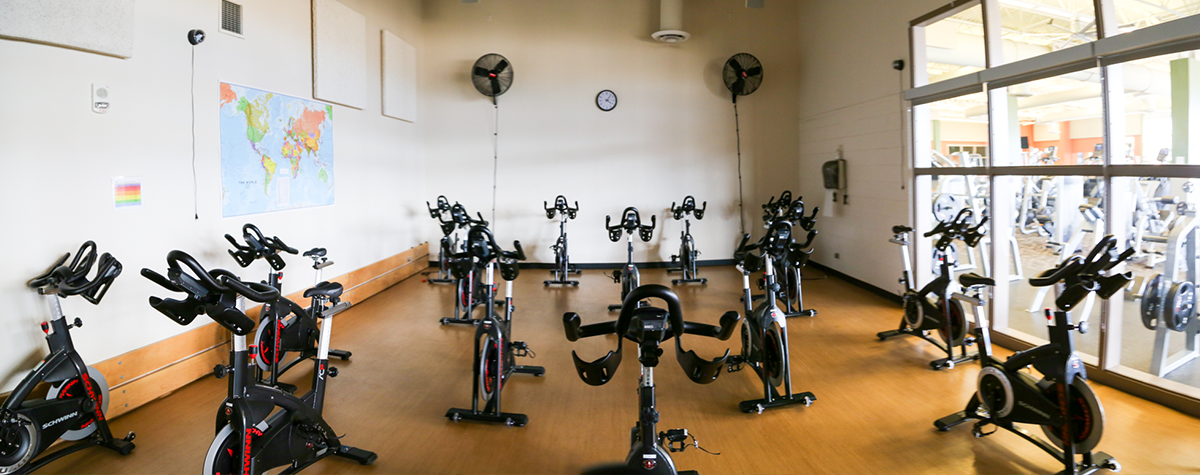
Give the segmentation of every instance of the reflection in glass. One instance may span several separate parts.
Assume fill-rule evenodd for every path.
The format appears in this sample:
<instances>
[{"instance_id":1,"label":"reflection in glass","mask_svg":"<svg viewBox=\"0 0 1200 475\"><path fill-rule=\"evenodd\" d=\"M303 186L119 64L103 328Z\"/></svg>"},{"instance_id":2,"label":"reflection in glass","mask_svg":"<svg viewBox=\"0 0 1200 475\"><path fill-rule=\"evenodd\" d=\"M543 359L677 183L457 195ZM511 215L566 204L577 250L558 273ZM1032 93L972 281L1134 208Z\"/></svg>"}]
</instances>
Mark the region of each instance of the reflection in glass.
<instances>
[{"instance_id":1,"label":"reflection in glass","mask_svg":"<svg viewBox=\"0 0 1200 475\"><path fill-rule=\"evenodd\" d=\"M930 156L930 166L940 168L965 167L986 167L989 159L988 144L987 96L980 92L929 104ZM968 117L966 111L982 108L986 113Z\"/></svg>"},{"instance_id":2,"label":"reflection in glass","mask_svg":"<svg viewBox=\"0 0 1200 475\"><path fill-rule=\"evenodd\" d=\"M1025 59L1096 40L1097 34L1093 0L999 0L1004 45L1005 61L1012 62Z\"/></svg>"},{"instance_id":3,"label":"reflection in glass","mask_svg":"<svg viewBox=\"0 0 1200 475\"><path fill-rule=\"evenodd\" d=\"M975 6L925 27L926 51L926 67L929 84L935 83L979 71L986 67L986 59L982 25L982 6Z\"/></svg>"},{"instance_id":4,"label":"reflection in glass","mask_svg":"<svg viewBox=\"0 0 1200 475\"><path fill-rule=\"evenodd\" d=\"M1047 321L1042 310L1054 307L1055 296L1052 287L1034 287L1029 284L1028 277L1054 267L1074 255L1090 250L1104 234L1104 187L1102 178L1079 176L1016 176L1004 178L1015 192L1011 240L1014 242L1011 261L1014 268L1024 272L1024 278L1008 280L1008 328L1043 341L1047 338ZM1095 327L1099 329L1101 304L1092 296L1071 313L1074 320L1080 320L1085 316ZM1100 331L1078 335L1077 344L1081 353L1098 356Z\"/></svg>"},{"instance_id":5,"label":"reflection in glass","mask_svg":"<svg viewBox=\"0 0 1200 475\"><path fill-rule=\"evenodd\" d=\"M1125 33L1200 13L1200 0L1115 0L1115 11L1118 21L1118 33Z\"/></svg>"},{"instance_id":6,"label":"reflection in glass","mask_svg":"<svg viewBox=\"0 0 1200 475\"><path fill-rule=\"evenodd\" d=\"M1121 365L1200 388L1200 350L1197 346L1200 324L1194 314L1195 285L1197 276L1197 243L1200 239L1197 225L1194 199L1189 200L1183 190L1196 185L1196 179L1172 178L1114 178L1114 192L1120 191L1122 200L1131 204L1124 210L1130 214L1123 231L1128 243L1137 252L1125 269L1133 273L1135 280L1126 291L1122 303L1123 323L1121 327Z\"/></svg>"},{"instance_id":7,"label":"reflection in glass","mask_svg":"<svg viewBox=\"0 0 1200 475\"><path fill-rule=\"evenodd\" d=\"M1194 79L1200 72L1200 50L1151 57L1124 63L1119 66L1125 94L1119 100L1124 109L1124 137L1113 156L1113 164L1200 164L1200 157L1190 157L1189 148L1197 146L1190 142L1196 140L1196 125L1189 126L1189 119L1194 116L1200 90Z\"/></svg>"}]
</instances>

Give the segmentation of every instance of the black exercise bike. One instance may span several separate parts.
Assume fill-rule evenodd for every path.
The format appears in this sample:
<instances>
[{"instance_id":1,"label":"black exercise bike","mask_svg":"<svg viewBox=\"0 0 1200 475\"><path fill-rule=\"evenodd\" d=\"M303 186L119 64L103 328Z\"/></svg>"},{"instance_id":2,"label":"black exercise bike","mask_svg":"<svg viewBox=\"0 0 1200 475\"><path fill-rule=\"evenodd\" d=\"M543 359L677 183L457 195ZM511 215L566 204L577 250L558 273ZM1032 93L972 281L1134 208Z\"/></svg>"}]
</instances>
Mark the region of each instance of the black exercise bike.
<instances>
[{"instance_id":1,"label":"black exercise bike","mask_svg":"<svg viewBox=\"0 0 1200 475\"><path fill-rule=\"evenodd\" d=\"M718 326L685 321L677 295L667 287L651 284L634 288L626 297L617 320L582 326L579 314L571 312L562 317L567 340L574 341L583 338L612 334L619 335L617 349L594 361L584 361L573 351L573 360L580 378L589 385L598 386L609 382L622 361L623 342L628 339L638 345L638 357L641 367L638 390L640 405L638 422L631 431L631 448L624 463L607 465L591 469L584 473L596 475L614 475L635 474L658 475L695 474L694 471L678 472L668 452L682 452L689 444L699 449L698 441L685 429L673 429L658 433L656 427L659 417L656 407L654 373L663 352L659 345L674 337L677 362L692 381L703 385L715 381L729 356L729 351L715 360L702 359L692 350L684 351L681 340L685 333L727 340L738 325L741 316L735 311L724 313ZM667 309L641 304L644 299L662 299Z\"/></svg>"},{"instance_id":2,"label":"black exercise bike","mask_svg":"<svg viewBox=\"0 0 1200 475\"><path fill-rule=\"evenodd\" d=\"M633 237L636 232L643 242L649 242L652 238L654 229L656 225L656 216L651 215L651 225L645 226L641 224L640 215L636 207L627 207L622 213L621 222L616 225L611 225L611 216L606 216L606 228L609 233L609 237L612 242L619 242L623 233L627 235L628 248L626 265L619 271L613 270L612 275L614 282L622 284L622 290L621 297L623 302L629 293L640 285L640 274L633 260ZM622 304L608 305L609 312L621 310Z\"/></svg>"},{"instance_id":3,"label":"black exercise bike","mask_svg":"<svg viewBox=\"0 0 1200 475\"><path fill-rule=\"evenodd\" d=\"M690 220L686 218L690 214L698 220L702 219L707 205L706 200L700 208L696 208L694 198L689 195L684 198L681 205L677 207L674 201L671 206L672 217L676 220L684 220L685 227L681 234L681 245L679 254L671 256L671 261L680 263L678 268L668 268L667 272L679 272L683 275L681 279L672 279L672 285L678 285L684 283L694 283L707 284L707 278L697 278L697 257L700 253L695 247L695 243L690 231Z\"/></svg>"},{"instance_id":4,"label":"black exercise bike","mask_svg":"<svg viewBox=\"0 0 1200 475\"><path fill-rule=\"evenodd\" d=\"M252 347L256 349L254 362L257 367L256 378L259 382L294 392L295 386L277 381L279 376L300 363L316 356L320 330L311 310L307 312L295 312L295 304L285 298L286 306L276 307L272 302L263 305ZM246 268L259 258L271 265L266 283L277 290L282 290L283 267L287 266L280 253L298 254L298 250L287 245L279 237L266 237L255 225L247 223L242 228L244 245L227 233L225 237L235 249L227 251L241 267ZM302 254L314 260L313 268L316 272L315 289L337 285L321 281L322 269L334 263L325 257L327 253L325 248L315 248ZM330 349L329 355L342 360L349 360L353 353L344 350ZM326 311L326 316L349 307L349 302L339 302L336 308ZM289 353L293 353L297 356L288 362ZM314 298L312 305L318 304Z\"/></svg>"},{"instance_id":5,"label":"black exercise bike","mask_svg":"<svg viewBox=\"0 0 1200 475\"><path fill-rule=\"evenodd\" d=\"M756 412L760 414L766 409L796 404L811 405L817 398L810 392L793 393L790 363L790 349L787 330L787 316L777 305L777 294L780 286L776 281L776 262L785 259L790 255L803 252L803 246L797 246L793 241L791 223L781 220L772 224L768 231L757 243L747 244L751 235L745 234L734 255L743 274L743 298L746 316L741 329L741 353L728 359L729 372L741 371L746 365L753 369L763 384L764 398L744 401L739 404L739 409L746 413ZM750 274L760 270L764 272L766 298L753 309L751 301ZM783 394L777 390L781 384L784 389ZM753 250L759 250L759 255L752 254ZM813 237L810 231L809 240Z\"/></svg>"},{"instance_id":6,"label":"black exercise bike","mask_svg":"<svg viewBox=\"0 0 1200 475\"><path fill-rule=\"evenodd\" d=\"M989 218L984 216L977 225L971 226L972 209L964 208L952 219L941 222L923 236L928 237L941 234L934 247L940 270L936 278L919 290L914 290L908 247L908 234L913 230L905 226L893 226L895 237L890 241L901 244L904 263L904 274L900 280L905 286L906 291L903 297L904 314L897 329L877 333L877 337L882 341L894 336L909 335L924 339L946 353L946 357L931 361L929 365L933 370L952 369L958 364L979 359L979 353L969 351L968 347L974 344L975 338L968 334L969 326L964 309L960 303L951 298L950 286L953 282L953 266L948 249L953 241L960 240L974 248L984 236L983 228ZM968 287L990 279L971 273L960 276L963 286ZM931 335L934 330L938 333L940 341Z\"/></svg>"},{"instance_id":7,"label":"black exercise bike","mask_svg":"<svg viewBox=\"0 0 1200 475\"><path fill-rule=\"evenodd\" d=\"M476 326L473 377L472 408L468 409L451 408L445 416L456 423L461 419L500 423L521 427L527 425L528 417L524 414L501 412L501 392L512 373L530 374L543 377L545 371L543 367L515 365L515 357L535 356L524 342L511 340L512 313L515 308L512 302L512 283L519 275L519 262L526 258L519 242L514 240L515 251L504 251L498 246L489 230L483 225L472 226L468 234L465 252L453 255L452 267L456 273L468 272L472 269L484 269L486 280L483 304L486 308L486 313ZM494 312L495 291L494 274L497 267L506 283L506 293L503 303L505 310L501 319Z\"/></svg>"},{"instance_id":8,"label":"black exercise bike","mask_svg":"<svg viewBox=\"0 0 1200 475\"><path fill-rule=\"evenodd\" d=\"M787 253L782 259L774 261L777 278L781 286L781 291L777 292L783 302L783 311L788 318L797 317L814 317L818 312L814 309L805 309L803 305L802 284L802 269L807 265L812 251L811 245L817 233L815 229L816 216L820 208L814 207L810 216L805 216L805 206L801 197L793 200L790 191L784 190L777 202L773 196L763 207L764 211L763 219L765 227L769 229L774 222L786 221L808 233L807 243L800 247L807 249L802 252ZM765 282L760 280L760 289Z\"/></svg>"},{"instance_id":9,"label":"black exercise bike","mask_svg":"<svg viewBox=\"0 0 1200 475\"><path fill-rule=\"evenodd\" d=\"M437 278L428 278L427 282L431 284L448 284L455 283L455 279L451 278L450 263L450 257L457 242L457 236L452 237L457 228L453 219L445 221L442 216L452 213L452 207L445 195L438 195L436 207L427 201L427 207L431 218L439 221L439 225L444 235L440 242L438 274Z\"/></svg>"},{"instance_id":10,"label":"black exercise bike","mask_svg":"<svg viewBox=\"0 0 1200 475\"><path fill-rule=\"evenodd\" d=\"M80 318L69 324L58 299L78 295L94 305L98 304L122 269L120 262L106 252L97 259L95 243L88 241L79 249L70 265L64 265L71 254L65 254L44 274L29 281L27 286L44 296L51 312L51 321L41 323L51 353L20 382L0 407L0 474L27 474L67 455L91 447L105 447L127 456L134 448L135 433L130 432L122 439L114 439L105 416L109 400L109 387L103 375L97 369L87 366L73 345L69 330L83 326ZM38 459L34 460L60 438L66 441L82 441L76 444L67 445ZM27 399L32 391L43 382L49 384L45 398ZM88 275L95 266L97 270L94 277L89 280Z\"/></svg>"},{"instance_id":11,"label":"black exercise bike","mask_svg":"<svg viewBox=\"0 0 1200 475\"><path fill-rule=\"evenodd\" d=\"M375 461L377 454L342 444L339 436L322 417L327 377L336 377L339 372L328 364L329 346L333 317L322 314L341 296L342 286L336 283L307 290L304 296L317 298L312 317L322 320L318 352L314 364L312 391L300 397L273 387L254 383L250 376L251 355L245 338L254 330L254 322L244 312L244 298L280 309L290 306L301 312L305 311L281 296L279 290L267 284L240 281L233 273L220 269L206 271L192 256L175 249L167 255L168 271L165 277L149 269L142 269L143 276L168 290L186 294L185 300L148 298L152 307L181 325L189 325L199 314L205 314L232 333L231 366L219 365L215 372L218 378L229 376L228 396L217 413L216 434L205 457L203 471L204 475L225 475L229 474L258 475L277 467L286 467L281 474L296 473L333 454L368 466Z\"/></svg>"},{"instance_id":12,"label":"black exercise bike","mask_svg":"<svg viewBox=\"0 0 1200 475\"><path fill-rule=\"evenodd\" d=\"M988 328L982 321L976 321L976 333L983 340L981 363L982 369L977 378L977 390L964 410L937 420L934 425L942 432L970 420L977 420L972 431L976 438L992 434L983 430L988 424L1005 429L1031 442L1064 464L1063 474L1090 474L1104 468L1116 473L1122 468L1114 458L1103 452L1092 452L1101 439L1104 422L1104 409L1087 382L1086 367L1076 353L1072 331L1084 333L1088 330L1086 315L1076 324L1072 323L1069 312L1093 291L1104 300L1121 291L1132 279L1131 273L1106 275L1108 271L1135 253L1133 247L1118 253L1116 239L1110 234L1101 239L1085 259L1077 255L1029 280L1034 287L1058 286L1057 311L1044 310L1049 321L1049 344L1016 353L1004 362L993 356L987 343ZM1014 424L1038 424L1049 441L1043 440ZM1040 380L1022 370L1030 366L1043 375Z\"/></svg>"},{"instance_id":13,"label":"black exercise bike","mask_svg":"<svg viewBox=\"0 0 1200 475\"><path fill-rule=\"evenodd\" d=\"M455 269L453 264L454 256L460 252L455 250L458 246L456 240L441 251L450 260L451 274L455 281L456 290L454 316L440 319L441 325L454 324L464 324L475 325L479 321L473 318L474 309L483 303L485 296L485 289L481 282L479 273L481 269L473 268L464 272L459 269ZM477 218L471 218L469 214L461 204L456 203L451 207L450 220L442 222L442 228L445 232L448 226L460 229L468 229L474 226L488 226L488 222L483 219L481 214L477 213ZM465 240L461 247L466 248Z\"/></svg>"},{"instance_id":14,"label":"black exercise bike","mask_svg":"<svg viewBox=\"0 0 1200 475\"><path fill-rule=\"evenodd\" d=\"M550 207L544 201L544 208L548 219L553 219L557 216L560 220L560 235L551 249L555 252L555 267L553 271L554 279L544 281L544 286L555 284L571 285L578 288L579 281L568 280L571 273L578 275L582 272L570 263L568 252L566 226L568 219L575 219L579 209L577 201L574 208L570 207L564 196L560 195L555 198L555 207Z\"/></svg>"}]
</instances>

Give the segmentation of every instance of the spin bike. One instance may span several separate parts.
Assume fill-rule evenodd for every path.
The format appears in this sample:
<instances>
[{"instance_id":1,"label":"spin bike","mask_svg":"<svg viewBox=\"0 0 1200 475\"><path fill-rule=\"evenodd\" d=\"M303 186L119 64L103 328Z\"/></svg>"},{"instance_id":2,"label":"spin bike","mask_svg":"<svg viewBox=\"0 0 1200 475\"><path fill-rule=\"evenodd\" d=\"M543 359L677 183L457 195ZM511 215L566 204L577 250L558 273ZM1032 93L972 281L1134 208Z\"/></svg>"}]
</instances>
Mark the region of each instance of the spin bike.
<instances>
[{"instance_id":1,"label":"spin bike","mask_svg":"<svg viewBox=\"0 0 1200 475\"><path fill-rule=\"evenodd\" d=\"M675 220L684 220L685 227L681 234L681 247L678 255L671 256L672 262L679 261L679 268L669 268L666 272L682 272L682 278L672 280L672 285L678 285L682 283L694 283L707 284L707 278L697 278L697 270L696 257L701 253L695 249L694 239L690 233L690 221L686 216L691 213L697 220L701 220L707 207L705 201L699 209L695 206L694 198L690 195L685 197L681 205L677 207L673 201L671 208L672 215Z\"/></svg>"},{"instance_id":2,"label":"spin bike","mask_svg":"<svg viewBox=\"0 0 1200 475\"><path fill-rule=\"evenodd\" d=\"M450 284L455 282L450 273L450 256L457 241L457 237L451 238L457 228L453 219L448 222L442 219L444 214L451 213L452 208L447 198L443 195L438 195L436 207L426 202L430 217L438 221L444 235L440 243L438 277L426 279L429 284Z\"/></svg>"},{"instance_id":3,"label":"spin bike","mask_svg":"<svg viewBox=\"0 0 1200 475\"><path fill-rule=\"evenodd\" d=\"M656 407L654 371L663 352L659 345L674 337L676 359L685 373L694 383L707 384L715 381L729 357L729 351L715 361L699 357L694 350L683 350L682 339L684 333L729 340L741 318L736 311L725 312L720 321L720 326L684 321L678 296L666 286L651 284L635 288L625 297L618 320L581 326L580 316L572 311L563 315L563 323L567 339L573 342L583 338L613 334L618 336L617 349L594 361L583 361L573 350L572 355L576 370L583 381L589 385L598 386L609 382L622 361L623 341L628 340L638 344L638 359L641 366L638 390L640 406L638 423L631 429L631 448L624 463L603 465L584 472L595 475L618 475L635 474L658 475L696 474L695 470L679 472L668 452L682 452L690 445L702 450L694 436L685 429L673 429L657 433L656 424L660 418ZM651 298L662 300L668 309L641 304L642 300Z\"/></svg>"},{"instance_id":4,"label":"spin bike","mask_svg":"<svg viewBox=\"0 0 1200 475\"><path fill-rule=\"evenodd\" d=\"M779 201L775 201L773 196L764 207L764 226L769 229L774 222L786 221L808 233L807 242L800 247L808 250L785 254L783 259L773 261L776 267L775 272L781 285L781 292L777 292L783 301L783 311L788 318L797 317L812 317L817 315L816 309L805 309L803 305L802 284L802 268L806 266L812 252L811 245L817 233L815 229L816 216L820 208L815 206L810 216L804 216L805 206L801 198L792 200L790 191L784 190ZM766 282L760 279L760 288Z\"/></svg>"},{"instance_id":5,"label":"spin bike","mask_svg":"<svg viewBox=\"0 0 1200 475\"><path fill-rule=\"evenodd\" d=\"M257 367L256 377L259 382L294 392L295 386L277 381L278 377L296 365L317 355L319 330L316 319L311 316L312 310L298 313L296 304L285 299L285 306L276 307L273 302L264 305L260 314L258 327L253 340L257 352L254 362ZM229 233L224 236L236 249L227 251L241 267L246 268L257 259L264 259L270 266L267 284L282 292L282 269L287 265L278 252L297 254L299 251L287 245L278 237L266 237L255 225L247 223L242 228L245 245L240 244ZM314 289L341 288L341 284L325 282L321 280L322 269L334 263L326 258L327 251L323 248L315 248L302 254L312 259L316 277ZM344 360L349 360L353 353L343 350L329 349L330 356ZM349 308L349 302L335 302L336 308L326 310L326 315ZM296 358L281 364L288 357L288 353L296 353ZM318 305L314 298L312 305Z\"/></svg>"},{"instance_id":6,"label":"spin bike","mask_svg":"<svg viewBox=\"0 0 1200 475\"><path fill-rule=\"evenodd\" d=\"M555 198L555 207L550 207L544 201L544 208L548 219L554 219L557 215L560 219L560 235L555 244L551 248L555 253L555 268L552 272L555 279L543 281L547 288L550 284L563 284L578 287L579 281L569 280L569 274L573 273L577 275L581 273L579 269L569 263L566 227L568 219L575 219L579 209L577 201L572 209L562 194Z\"/></svg>"},{"instance_id":7,"label":"spin bike","mask_svg":"<svg viewBox=\"0 0 1200 475\"><path fill-rule=\"evenodd\" d=\"M1069 312L1092 293L1106 299L1119 292L1133 279L1130 273L1106 275L1108 271L1136 253L1134 247L1118 254L1116 239L1110 234L1101 239L1085 259L1077 255L1029 280L1034 287L1057 286L1056 310L1045 309L1045 314L1050 323L1048 344L1016 353L1003 362L991 354L987 327L976 312L976 333L983 339L981 363L982 369L977 378L977 390L963 411L938 419L934 424L941 432L971 420L977 420L971 433L977 438L995 433L982 431L989 425L1008 430L1034 444L1060 461L1065 469L1060 474L1092 474L1104 468L1117 473L1122 467L1113 457L1103 452L1093 452L1102 435L1104 422L1104 409L1087 382L1086 368L1076 353L1072 331L1087 332L1086 313L1076 325L1072 323ZM1038 424L1048 441L1035 436L1015 423ZM1032 367L1044 376L1039 380L1022 369Z\"/></svg>"},{"instance_id":8,"label":"spin bike","mask_svg":"<svg viewBox=\"0 0 1200 475\"><path fill-rule=\"evenodd\" d=\"M512 302L512 283L519 275L518 261L525 260L525 255L518 240L513 242L515 251L504 251L498 246L489 230L484 225L476 225L469 229L465 252L453 255L453 269L465 270L484 268L486 276L484 303L486 313L476 326L472 405L470 410L451 408L445 416L456 423L461 419L503 423L509 426L524 427L529 420L525 414L507 413L501 411L501 391L512 373L530 374L543 377L545 371L543 367L515 365L515 357L536 356L524 342L511 340L512 313L515 308ZM503 303L505 308L502 318L497 318L492 303L495 298L494 273L497 267L506 283L506 291Z\"/></svg>"},{"instance_id":9,"label":"spin bike","mask_svg":"<svg viewBox=\"0 0 1200 475\"><path fill-rule=\"evenodd\" d=\"M941 235L935 244L935 254L939 262L940 271L934 279L918 291L913 288L914 278L911 268L908 235L913 229L906 226L894 226L892 230L895 235L891 241L901 245L904 272L900 280L907 290L903 296L904 313L897 329L877 333L880 341L896 336L911 335L924 339L946 353L946 357L931 361L929 365L933 370L952 369L958 364L978 360L978 352L970 352L967 347L975 343L975 337L968 335L969 325L961 302L951 298L951 285L953 281L953 267L947 250L954 240L961 240L971 247L975 247L985 234L981 229L989 219L984 216L976 226L970 226L973 210L964 207L953 219L941 222L923 236ZM991 279L972 273L961 275L960 280L966 288ZM930 331L937 331L940 341L931 336ZM957 355L954 347L959 348Z\"/></svg>"},{"instance_id":10,"label":"spin bike","mask_svg":"<svg viewBox=\"0 0 1200 475\"><path fill-rule=\"evenodd\" d=\"M745 413L756 412L760 414L766 409L796 404L811 405L817 398L810 392L793 393L792 384L786 314L777 306L777 294L779 286L775 279L775 262L802 251L792 243L792 225L786 221L776 221L758 243L747 245L750 235L746 234L734 255L743 274L743 300L747 317L744 321L741 330L742 348L740 354L730 357L728 364L728 372L740 371L746 365L752 368L762 381L764 398L740 402L739 409ZM751 308L750 274L760 270L764 271L766 299L755 308ZM782 394L776 389L782 384L785 390ZM759 255L751 254L752 250L759 250Z\"/></svg>"},{"instance_id":11,"label":"spin bike","mask_svg":"<svg viewBox=\"0 0 1200 475\"><path fill-rule=\"evenodd\" d=\"M456 290L454 316L440 319L441 325L454 324L466 324L474 325L479 322L472 317L475 308L483 303L485 296L485 290L480 281L480 268L458 269L452 264L456 253L453 246L449 246L442 251L451 261L451 274L456 283ZM461 204L457 203L451 207L451 220L441 223L445 232L447 225L455 226L460 229L468 229L474 226L488 226L488 222L483 219L481 214L477 213L478 218L471 218L469 214Z\"/></svg>"},{"instance_id":12,"label":"spin bike","mask_svg":"<svg viewBox=\"0 0 1200 475\"><path fill-rule=\"evenodd\" d=\"M68 323L58 299L77 295L97 306L115 279L122 272L122 265L107 252L97 259L95 243L87 241L80 248L69 266L65 264L71 254L65 254L44 274L29 281L27 286L44 296L51 313L51 321L40 323L51 353L20 382L0 407L0 474L27 474L67 455L91 447L105 447L126 456L135 448L133 431L121 440L113 437L105 415L109 401L109 387L102 373L93 367L87 366L76 350L69 331L82 326L81 318ZM34 460L60 438L66 441L82 441L47 454L38 460ZM30 393L41 383L50 383L45 398L29 399ZM98 271L90 281L87 276L95 265Z\"/></svg>"},{"instance_id":13,"label":"spin bike","mask_svg":"<svg viewBox=\"0 0 1200 475\"><path fill-rule=\"evenodd\" d=\"M229 376L228 395L217 412L215 437L206 454L203 470L204 475L222 475L229 474L260 475L274 468L286 466L282 474L296 473L333 454L368 466L375 461L377 454L342 444L340 437L324 419L322 415L327 379L338 375L337 369L328 365L329 347L333 316L323 314L327 304L335 303L342 291L340 284L307 290L304 295L315 299L312 318L322 320L318 352L314 364L312 390L303 396L297 396L273 387L254 383L250 377L251 357L246 338L254 329L254 321L244 313L245 299L282 309L290 302L269 284L240 281L233 273L219 269L208 272L192 256L175 249L167 255L168 270L166 278L150 269L142 269L143 276L168 290L187 294L184 300L148 298L151 306L180 325L189 325L199 314L205 314L232 333L231 366L218 365L215 373L218 378ZM308 313L292 304L298 311Z\"/></svg>"},{"instance_id":14,"label":"spin bike","mask_svg":"<svg viewBox=\"0 0 1200 475\"><path fill-rule=\"evenodd\" d=\"M606 216L606 226L611 242L619 242L623 233L627 235L628 248L626 265L619 271L613 270L612 275L614 282L622 284L622 302L631 291L640 285L640 274L633 260L633 236L636 231L643 242L649 242L652 238L654 229L656 225L656 216L651 215L651 225L647 226L642 225L639 212L635 207L627 207L622 213L621 222L616 225L611 225L611 216ZM607 306L610 312L620 310L623 304L615 304Z\"/></svg>"}]
</instances>

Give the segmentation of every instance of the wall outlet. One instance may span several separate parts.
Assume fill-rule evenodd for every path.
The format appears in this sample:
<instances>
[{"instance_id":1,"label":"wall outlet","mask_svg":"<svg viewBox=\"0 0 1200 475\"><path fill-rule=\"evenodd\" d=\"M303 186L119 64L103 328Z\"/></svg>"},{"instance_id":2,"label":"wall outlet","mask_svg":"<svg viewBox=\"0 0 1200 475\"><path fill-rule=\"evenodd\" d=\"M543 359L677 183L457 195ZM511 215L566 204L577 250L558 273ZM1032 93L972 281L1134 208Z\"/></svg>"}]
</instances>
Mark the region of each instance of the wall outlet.
<instances>
[{"instance_id":1,"label":"wall outlet","mask_svg":"<svg viewBox=\"0 0 1200 475\"><path fill-rule=\"evenodd\" d=\"M835 259L840 259L840 255L839 253L835 253L834 255Z\"/></svg>"}]
</instances>

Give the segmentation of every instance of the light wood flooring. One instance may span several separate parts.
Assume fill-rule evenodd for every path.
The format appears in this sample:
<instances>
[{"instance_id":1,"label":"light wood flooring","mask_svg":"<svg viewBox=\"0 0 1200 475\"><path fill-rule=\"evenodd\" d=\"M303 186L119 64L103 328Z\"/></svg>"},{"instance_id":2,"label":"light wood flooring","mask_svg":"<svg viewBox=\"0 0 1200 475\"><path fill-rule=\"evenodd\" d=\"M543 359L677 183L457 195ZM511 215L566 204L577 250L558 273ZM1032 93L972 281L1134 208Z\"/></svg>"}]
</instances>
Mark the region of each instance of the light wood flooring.
<instances>
[{"instance_id":1,"label":"light wood flooring","mask_svg":"<svg viewBox=\"0 0 1200 475\"><path fill-rule=\"evenodd\" d=\"M473 328L439 325L437 320L452 313L453 287L424 284L419 274L336 316L332 346L353 351L351 362L334 362L342 374L330 382L325 414L347 444L376 451L380 457L372 467L330 457L304 473L402 474L409 473L577 473L589 465L622 460L628 450L629 430L636 420L637 362L632 344L612 382L602 387L587 386L576 374L570 354L574 348L586 359L596 359L616 344L613 338L592 338L571 344L564 337L560 318L565 311L578 311L586 324L615 318L604 307L618 301L619 287L599 271L584 271L580 288L546 289L540 284L548 272L525 269L515 287L514 338L528 342L538 357L518 362L546 367L546 377L514 376L504 391L505 411L529 414L530 423L522 428L449 421L443 416L450 407L470 407ZM942 434L933 428L933 420L961 409L973 392L978 364L935 373L926 366L935 349L915 337L878 342L874 333L895 327L901 315L897 305L836 278L805 281L806 303L820 312L816 318L789 321L795 389L813 391L818 399L811 407L791 406L756 415L738 412L738 401L762 397L760 383L751 371L723 375L711 385L696 385L686 378L668 351L657 371L660 430L685 427L718 457L692 449L673 455L678 467L710 474L1016 474L1057 472L1055 460L1015 435L1003 431L982 439L972 438L968 424ZM128 457L93 448L56 462L38 473L192 474L198 472L213 434L213 414L225 394L225 381L208 377L113 421L115 433L137 430L137 449ZM1200 473L1200 420L1103 386L1094 385L1107 413L1107 425L1099 448L1115 456L1129 474ZM709 285L678 288L687 319L715 324L723 311L739 309L740 275L731 267L701 268ZM688 336L683 345L710 359L738 343ZM669 283L670 276L659 269L642 271L643 283ZM284 380L305 381L308 374L294 374Z\"/></svg>"}]
</instances>

